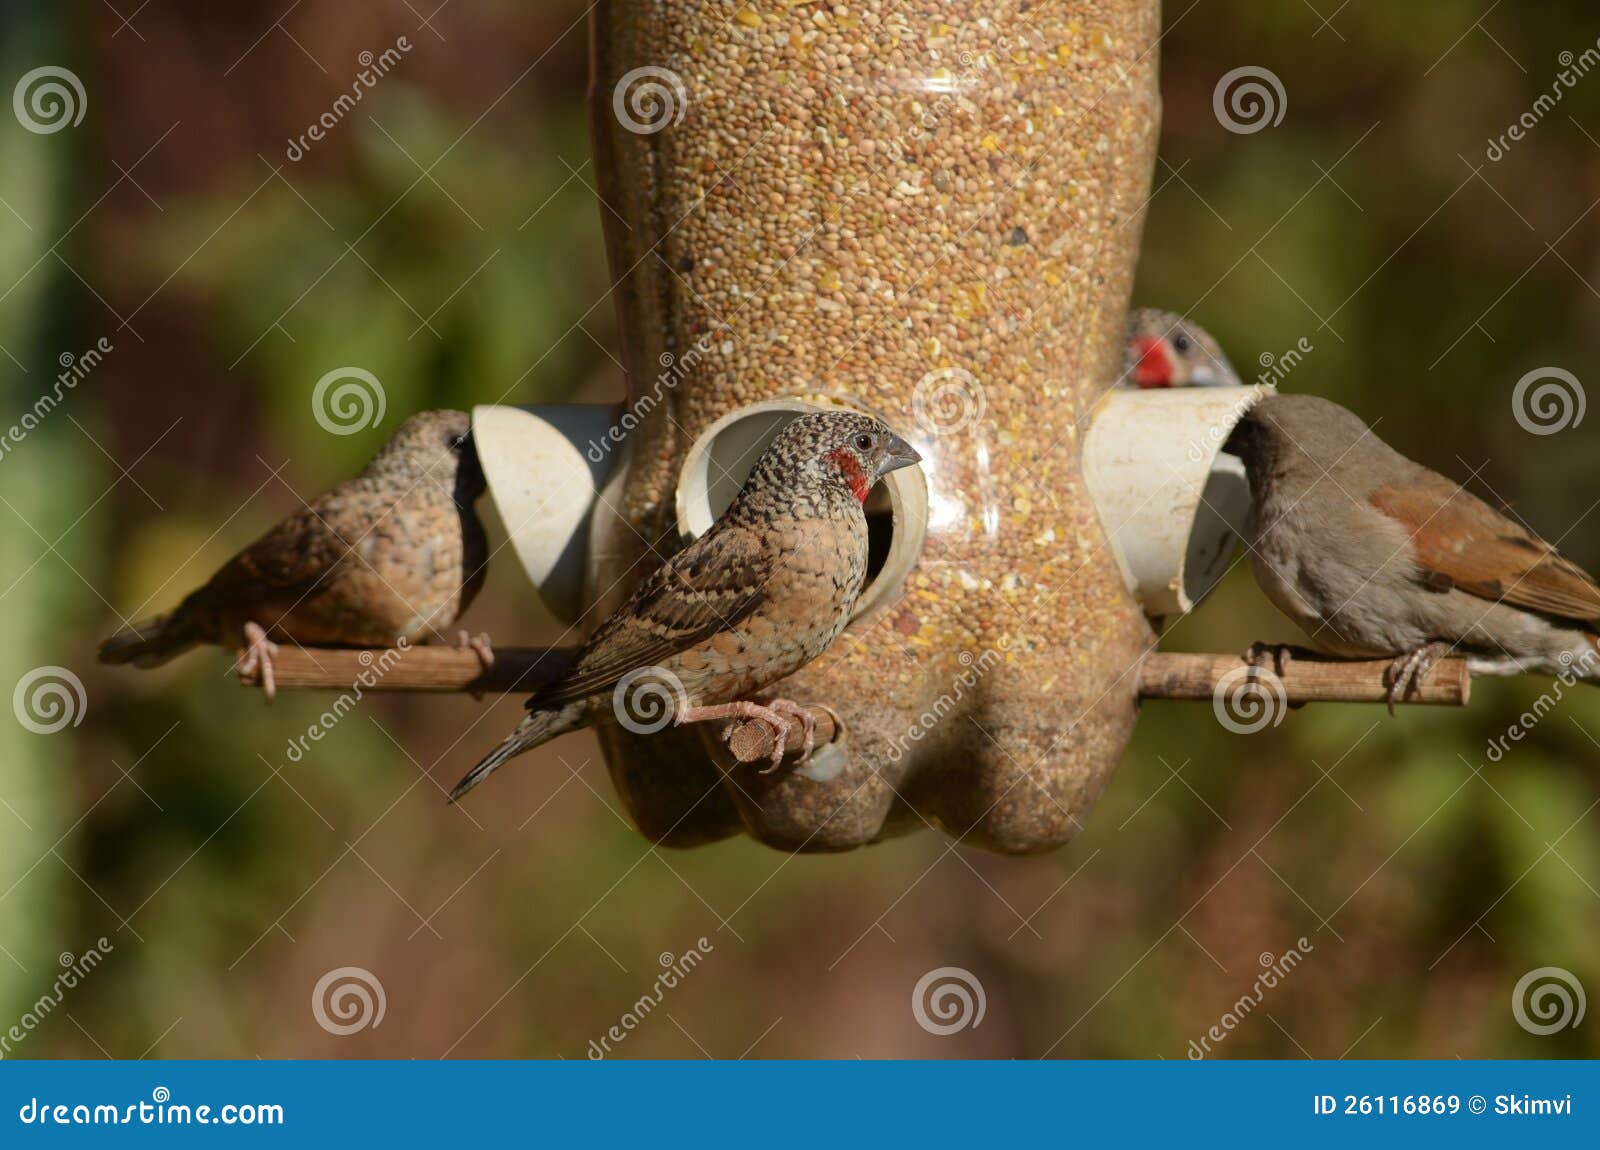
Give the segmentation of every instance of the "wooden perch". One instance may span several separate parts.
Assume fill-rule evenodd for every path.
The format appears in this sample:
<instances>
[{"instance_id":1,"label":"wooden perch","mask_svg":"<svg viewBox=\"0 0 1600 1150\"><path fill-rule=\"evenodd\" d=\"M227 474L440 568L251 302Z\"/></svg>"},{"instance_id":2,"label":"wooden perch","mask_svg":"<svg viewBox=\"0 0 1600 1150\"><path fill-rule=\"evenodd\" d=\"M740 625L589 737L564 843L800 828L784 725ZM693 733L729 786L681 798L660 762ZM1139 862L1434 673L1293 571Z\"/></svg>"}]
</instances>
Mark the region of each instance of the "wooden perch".
<instances>
[{"instance_id":1,"label":"wooden perch","mask_svg":"<svg viewBox=\"0 0 1600 1150\"><path fill-rule=\"evenodd\" d=\"M1349 702L1382 703L1387 701L1387 670L1392 660L1340 660L1296 648L1281 680L1284 702ZM1211 701L1228 674L1238 675L1247 664L1237 655L1190 654L1157 652L1147 657L1140 671L1139 692L1140 698ZM1410 704L1465 706L1469 700L1471 680L1464 658L1440 659L1419 686L1399 702ZM1274 679L1269 660L1263 677Z\"/></svg>"},{"instance_id":2,"label":"wooden perch","mask_svg":"<svg viewBox=\"0 0 1600 1150\"><path fill-rule=\"evenodd\" d=\"M555 675L566 665L571 652L563 648L495 648L492 666L486 669L475 651L465 647L433 646L372 650L291 647L283 644L274 660L276 686L280 689L350 690L358 685L363 691L499 693L530 690ZM240 681L246 686L259 686L259 676L241 674Z\"/></svg>"},{"instance_id":3,"label":"wooden perch","mask_svg":"<svg viewBox=\"0 0 1600 1150\"><path fill-rule=\"evenodd\" d=\"M523 693L561 672L571 654L570 650L539 648L496 648L492 666L486 670L474 650L444 646L419 646L401 650L308 649L283 646L274 661L278 688L422 692ZM1281 703L1328 702L1385 703L1387 691L1385 673L1391 660L1338 660L1296 649L1281 682ZM1237 655L1156 652L1146 657L1139 671L1139 697L1149 699L1212 701L1221 685L1244 682L1245 662ZM1463 706L1469 701L1471 681L1465 659L1442 659L1402 702L1409 704ZM750 719L734 725L728 737L729 748L738 763L761 763L770 759L773 734L763 723ZM838 737L837 723L831 711L813 705L815 746L821 747ZM804 734L795 723L788 734L785 754L799 754ZM1274 672L1266 668L1260 673L1274 695ZM247 687L257 685L256 676L240 677Z\"/></svg>"}]
</instances>

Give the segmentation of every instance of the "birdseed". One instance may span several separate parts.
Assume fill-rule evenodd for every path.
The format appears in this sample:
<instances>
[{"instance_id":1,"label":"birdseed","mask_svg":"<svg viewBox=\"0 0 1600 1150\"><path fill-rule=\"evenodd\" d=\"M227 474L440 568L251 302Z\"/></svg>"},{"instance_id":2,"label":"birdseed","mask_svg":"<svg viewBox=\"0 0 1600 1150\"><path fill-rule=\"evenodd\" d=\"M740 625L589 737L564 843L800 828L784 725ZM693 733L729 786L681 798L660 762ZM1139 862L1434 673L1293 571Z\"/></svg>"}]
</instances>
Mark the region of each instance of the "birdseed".
<instances>
[{"instance_id":1,"label":"birdseed","mask_svg":"<svg viewBox=\"0 0 1600 1150\"><path fill-rule=\"evenodd\" d=\"M1079 427L1117 364L1158 130L1155 0L604 0L596 14L594 113L597 159L630 379L642 391L672 357L704 340L711 348L632 436L629 474L612 500L624 521L598 525L592 587L650 569L641 539L671 540L673 493L684 451L711 421L754 400L819 393L849 396L882 416L923 451L933 507L924 553L899 599L853 625L829 652L779 687L784 697L831 706L848 729L849 765L831 782L741 768L726 776L705 752L716 732L604 733L615 782L644 834L682 846L745 831L783 849L839 850L933 824L976 844L1011 853L1047 849L1071 838L1121 755L1136 714L1134 662L1151 634L1123 585L1079 473ZM656 93L627 91L630 74Z\"/></svg>"}]
</instances>

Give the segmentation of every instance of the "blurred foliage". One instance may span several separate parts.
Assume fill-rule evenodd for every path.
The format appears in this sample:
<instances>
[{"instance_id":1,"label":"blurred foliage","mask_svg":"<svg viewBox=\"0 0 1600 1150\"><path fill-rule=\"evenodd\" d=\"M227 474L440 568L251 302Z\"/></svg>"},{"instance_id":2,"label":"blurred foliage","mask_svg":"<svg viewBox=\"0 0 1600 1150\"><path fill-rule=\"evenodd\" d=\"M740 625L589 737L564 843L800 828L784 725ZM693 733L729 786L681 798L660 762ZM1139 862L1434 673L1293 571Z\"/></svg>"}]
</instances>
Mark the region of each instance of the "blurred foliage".
<instances>
[{"instance_id":1,"label":"blurred foliage","mask_svg":"<svg viewBox=\"0 0 1600 1150\"><path fill-rule=\"evenodd\" d=\"M313 383L328 371L351 363L372 371L382 382L391 413L411 412L426 404L462 407L505 399L525 402L564 396L593 364L595 345L563 339L581 318L602 335L613 327L609 307L590 308L607 287L596 206L587 195L559 195L541 206L528 190L561 188L576 172L557 157L583 155L588 145L576 107L538 120L539 129L524 146L462 134L466 125L443 113L422 94L390 78L342 129L347 167L336 179L303 176L298 167L274 156L278 176L247 168L238 184L190 203L181 200L151 232L144 254L155 277L214 235L206 259L183 263L178 282L217 300L224 323L217 354L242 346L263 377ZM275 433L289 440L317 433L302 388L279 388L269 410ZM365 460L371 445L344 439L330 461L341 475Z\"/></svg>"},{"instance_id":2,"label":"blurred foliage","mask_svg":"<svg viewBox=\"0 0 1600 1150\"><path fill-rule=\"evenodd\" d=\"M14 430L40 390L52 390L58 343L67 327L50 319L50 302L62 295L60 269L50 258L51 237L64 227L72 198L66 191L74 160L70 146L45 147L13 117L0 118L0 156L27 160L0 163L0 279L7 287L0 306L0 429L7 439L0 454L0 516L5 519L6 544L0 547L0 613L7 642L0 644L0 678L6 700L35 667L55 662L53 627L85 627L96 617L73 583L70 564L85 563L86 536L61 531L89 498L82 438L61 420L14 439ZM51 751L51 736L36 733L7 717L0 725L0 1016L11 1018L12 1004L32 999L39 983L54 978L56 955L71 930L69 862L39 867L59 847L70 857L76 846L66 843L74 790L71 777ZM50 16L0 8L0 76L23 72L44 49L61 43ZM25 690L25 713L48 724L55 720L54 701ZM68 714L82 714L78 705L61 700ZM48 523L45 536L29 526Z\"/></svg>"},{"instance_id":3,"label":"blurred foliage","mask_svg":"<svg viewBox=\"0 0 1600 1150\"><path fill-rule=\"evenodd\" d=\"M288 17L259 4L149 6L125 29L109 9L85 9L66 54L3 36L6 86L35 59L71 59L91 93L82 127L42 138L0 126L0 290L0 342L31 369L0 360L0 393L10 411L27 408L56 356L109 333L117 348L53 421L0 463L11 545L0 549L1 688L44 661L68 665L85 680L91 705L81 728L47 737L0 729L0 872L0 1030L49 984L54 954L112 936L115 955L15 1052L18 1056L579 1056L651 986L662 956L712 942L710 958L617 1050L620 1056L1179 1056L1248 990L1262 963L1307 938L1310 955L1218 1049L1219 1057L1560 1056L1600 1054L1594 1025L1536 1038L1513 1021L1510 989L1528 969L1561 965L1600 992L1600 692L1578 688L1498 762L1488 748L1550 685L1542 681L1479 682L1466 711L1311 707L1254 736L1229 734L1199 704L1149 703L1123 763L1078 842L1041 859L996 859L925 833L845 856L790 859L741 840L682 854L651 850L627 827L588 738L563 739L498 781L493 801L447 810L439 790L519 709L454 698L368 699L300 763L285 748L331 700L288 695L269 709L227 680L225 656L203 652L149 674L111 673L93 664L94 642L123 616L163 609L277 516L355 467L404 413L421 407L616 395L615 334L581 103L586 53L577 1L447 8L428 31L404 6L301 5ZM1511 419L1510 389L1526 371L1554 363L1585 375L1600 329L1600 78L1588 77L1498 164L1484 151L1600 32L1591 4L1557 0L1532 21L1465 1L1344 7L1325 25L1308 6L1213 0L1190 13L1174 8L1161 50L1166 119L1137 299L1194 312L1244 368L1305 338L1316 348L1283 385L1346 402L1401 450L1506 503L1589 568L1600 567L1600 459L1591 423L1539 439ZM1164 639L1175 649L1224 650L1296 636L1240 570ZM989 995L984 1026L946 1039L919 1030L906 1005L917 977L943 964L972 969ZM319 976L353 964L381 978L389 1004L382 1027L341 1039L318 1028L307 1001ZM333 438L310 418L310 386L346 364L375 372L388 396L384 426ZM1249 136L1225 132L1211 109L1216 79L1243 63L1273 69L1289 98L1283 124ZM402 36L416 49L298 163L284 149L347 88L357 55ZM505 642L542 642L517 576L500 563L468 621ZM46 247L82 211L84 217L50 259Z\"/></svg>"}]
</instances>

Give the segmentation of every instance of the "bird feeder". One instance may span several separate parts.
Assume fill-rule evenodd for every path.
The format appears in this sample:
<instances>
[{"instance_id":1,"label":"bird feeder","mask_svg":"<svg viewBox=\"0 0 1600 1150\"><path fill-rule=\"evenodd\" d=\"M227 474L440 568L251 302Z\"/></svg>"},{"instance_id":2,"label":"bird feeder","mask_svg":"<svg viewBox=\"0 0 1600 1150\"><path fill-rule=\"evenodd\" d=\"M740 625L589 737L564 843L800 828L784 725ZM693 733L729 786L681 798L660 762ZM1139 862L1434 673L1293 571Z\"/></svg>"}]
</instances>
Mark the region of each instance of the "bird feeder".
<instances>
[{"instance_id":1,"label":"bird feeder","mask_svg":"<svg viewBox=\"0 0 1600 1150\"><path fill-rule=\"evenodd\" d=\"M593 14L591 123L629 394L619 409L477 409L473 436L515 552L554 615L593 626L666 556L709 526L782 422L819 405L873 412L917 446L925 464L894 473L869 499L870 577L856 616L829 651L778 687L815 716L821 745L797 768L761 775L767 731L702 724L641 733L601 727L610 774L637 827L651 840L685 847L743 832L785 850L842 850L928 826L1000 852L1035 852L1065 843L1081 825L1127 744L1141 695L1203 699L1242 670L1237 656L1157 655L1147 617L1189 611L1223 571L1242 510L1242 474L1219 448L1260 389L1106 393L1116 375L1158 132L1158 0L868 0L848 5L782 0L600 0ZM421 649L384 681L392 689L527 688L541 654L502 648L488 673L470 652ZM1381 665L1295 662L1282 680L1283 698L1382 699ZM283 653L279 683L323 686L360 655L319 652L316 675ZM1465 669L1441 663L1414 702L1464 702Z\"/></svg>"},{"instance_id":2,"label":"bird feeder","mask_svg":"<svg viewBox=\"0 0 1600 1150\"><path fill-rule=\"evenodd\" d=\"M1156 0L878 0L850 6L753 0L601 0L593 24L592 125L633 410L645 408L592 534L591 606L610 607L629 589L650 546L669 545L700 521L727 439L777 401L842 403L878 414L923 452L926 512L889 491L888 534L863 611L832 649L782 685L786 697L827 708L837 720L829 779L738 770L713 731L602 732L615 782L640 825L668 841L699 841L743 830L784 849L842 849L931 824L1000 851L1034 851L1066 842L1105 783L1135 721L1138 660L1151 635L1105 537L1081 472L1081 432L1103 381L1114 377L1158 133Z\"/></svg>"}]
</instances>

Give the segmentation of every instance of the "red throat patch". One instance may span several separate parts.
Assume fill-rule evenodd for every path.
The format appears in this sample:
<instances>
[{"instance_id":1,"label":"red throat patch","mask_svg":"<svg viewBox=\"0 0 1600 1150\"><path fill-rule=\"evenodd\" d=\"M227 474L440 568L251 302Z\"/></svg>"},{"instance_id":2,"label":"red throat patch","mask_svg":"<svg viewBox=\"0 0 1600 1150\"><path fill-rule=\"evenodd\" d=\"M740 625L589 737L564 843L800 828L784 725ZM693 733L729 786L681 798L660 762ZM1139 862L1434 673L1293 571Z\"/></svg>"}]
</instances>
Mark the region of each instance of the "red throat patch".
<instances>
[{"instance_id":1,"label":"red throat patch","mask_svg":"<svg viewBox=\"0 0 1600 1150\"><path fill-rule=\"evenodd\" d=\"M872 487L861 463L854 453L845 448L837 448L829 453L827 458L836 464L842 474L849 484L857 501L864 504Z\"/></svg>"},{"instance_id":2,"label":"red throat patch","mask_svg":"<svg viewBox=\"0 0 1600 1150\"><path fill-rule=\"evenodd\" d=\"M1174 366L1164 340L1155 337L1145 336L1133 340L1133 349L1138 358L1132 372L1133 381L1142 389L1168 388L1172 386L1174 374Z\"/></svg>"}]
</instances>

